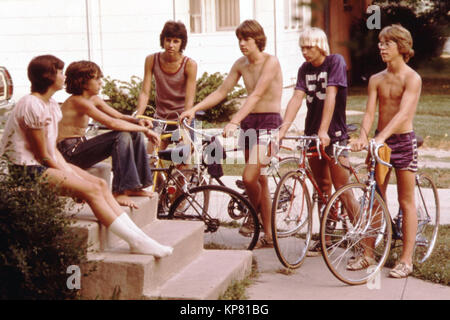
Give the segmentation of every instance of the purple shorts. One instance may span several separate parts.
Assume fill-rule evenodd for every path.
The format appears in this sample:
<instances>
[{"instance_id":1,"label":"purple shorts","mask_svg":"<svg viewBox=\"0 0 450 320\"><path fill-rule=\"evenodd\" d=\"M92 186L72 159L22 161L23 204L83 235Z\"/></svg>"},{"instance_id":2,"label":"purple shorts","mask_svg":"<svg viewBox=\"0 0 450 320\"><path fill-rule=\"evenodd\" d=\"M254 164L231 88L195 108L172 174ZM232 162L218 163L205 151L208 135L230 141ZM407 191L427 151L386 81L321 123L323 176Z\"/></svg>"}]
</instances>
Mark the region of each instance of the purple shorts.
<instances>
[{"instance_id":1,"label":"purple shorts","mask_svg":"<svg viewBox=\"0 0 450 320\"><path fill-rule=\"evenodd\" d=\"M418 171L418 153L417 140L414 132L408 132L410 133L398 134L394 134L389 137L385 142L391 149L391 155L390 162L395 169L404 170L408 170L414 172Z\"/></svg>"},{"instance_id":2,"label":"purple shorts","mask_svg":"<svg viewBox=\"0 0 450 320\"><path fill-rule=\"evenodd\" d=\"M250 113L240 124L239 146L246 150L250 150L254 145L258 144L262 144L267 145L270 141L270 134L278 130L282 123L282 119L279 113Z\"/></svg>"}]
</instances>

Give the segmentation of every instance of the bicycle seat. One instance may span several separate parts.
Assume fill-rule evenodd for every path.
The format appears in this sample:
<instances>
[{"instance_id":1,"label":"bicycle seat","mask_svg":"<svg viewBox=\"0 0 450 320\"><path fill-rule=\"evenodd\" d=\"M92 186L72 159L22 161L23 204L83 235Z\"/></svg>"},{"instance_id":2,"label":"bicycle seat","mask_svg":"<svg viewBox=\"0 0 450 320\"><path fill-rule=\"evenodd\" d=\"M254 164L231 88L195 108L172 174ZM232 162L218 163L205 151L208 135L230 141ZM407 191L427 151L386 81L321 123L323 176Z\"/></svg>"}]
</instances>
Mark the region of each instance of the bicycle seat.
<instances>
[{"instance_id":1,"label":"bicycle seat","mask_svg":"<svg viewBox=\"0 0 450 320\"><path fill-rule=\"evenodd\" d=\"M165 160L174 162L175 164L186 163L189 156L191 150L189 145L179 145L174 148L171 148L160 151L158 153L159 158Z\"/></svg>"}]
</instances>

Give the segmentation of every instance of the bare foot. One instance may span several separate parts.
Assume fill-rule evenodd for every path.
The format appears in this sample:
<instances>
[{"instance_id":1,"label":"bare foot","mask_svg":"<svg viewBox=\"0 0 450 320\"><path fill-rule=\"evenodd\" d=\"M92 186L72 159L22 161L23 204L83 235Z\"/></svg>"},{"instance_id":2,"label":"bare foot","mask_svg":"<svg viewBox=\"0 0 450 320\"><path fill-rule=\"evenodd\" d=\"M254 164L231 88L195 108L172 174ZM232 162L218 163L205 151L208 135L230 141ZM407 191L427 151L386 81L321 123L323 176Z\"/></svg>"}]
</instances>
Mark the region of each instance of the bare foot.
<instances>
[{"instance_id":1,"label":"bare foot","mask_svg":"<svg viewBox=\"0 0 450 320\"><path fill-rule=\"evenodd\" d=\"M128 196L137 196L148 197L152 198L156 196L157 194L156 192L141 190L128 190L124 193Z\"/></svg>"},{"instance_id":2,"label":"bare foot","mask_svg":"<svg viewBox=\"0 0 450 320\"><path fill-rule=\"evenodd\" d=\"M127 206L131 208L138 209L138 205L133 201L131 200L127 194L115 194L114 196L117 202L122 206Z\"/></svg>"}]
</instances>

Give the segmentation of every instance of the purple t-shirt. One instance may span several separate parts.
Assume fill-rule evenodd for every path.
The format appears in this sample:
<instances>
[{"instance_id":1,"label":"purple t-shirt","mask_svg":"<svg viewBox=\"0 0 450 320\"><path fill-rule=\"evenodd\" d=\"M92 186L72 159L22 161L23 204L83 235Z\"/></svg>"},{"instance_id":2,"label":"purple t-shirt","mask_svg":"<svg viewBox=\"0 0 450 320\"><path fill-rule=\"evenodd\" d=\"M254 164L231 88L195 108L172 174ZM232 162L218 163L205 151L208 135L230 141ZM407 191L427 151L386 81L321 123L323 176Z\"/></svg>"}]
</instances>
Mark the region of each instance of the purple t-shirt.
<instances>
[{"instance_id":1,"label":"purple t-shirt","mask_svg":"<svg viewBox=\"0 0 450 320\"><path fill-rule=\"evenodd\" d=\"M338 87L334 112L329 128L328 133L332 143L339 140L348 139L346 120L347 78L346 64L344 59L341 55L335 54L327 55L322 65L315 67L310 63L306 62L299 68L296 87L295 89L304 91L306 93L307 105L307 113L305 121L305 135L310 135L317 134L320 127L326 94L326 90L327 86L334 86Z\"/></svg>"}]
</instances>

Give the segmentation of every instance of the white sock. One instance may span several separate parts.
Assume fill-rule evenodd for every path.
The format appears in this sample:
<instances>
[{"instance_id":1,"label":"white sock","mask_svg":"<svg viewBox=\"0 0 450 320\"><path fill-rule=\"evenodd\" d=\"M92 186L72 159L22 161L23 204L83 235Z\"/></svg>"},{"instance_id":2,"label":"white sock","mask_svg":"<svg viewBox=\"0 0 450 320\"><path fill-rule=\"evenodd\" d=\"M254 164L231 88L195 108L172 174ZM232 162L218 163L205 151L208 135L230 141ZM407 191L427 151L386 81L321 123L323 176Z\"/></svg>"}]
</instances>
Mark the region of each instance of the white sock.
<instances>
[{"instance_id":1,"label":"white sock","mask_svg":"<svg viewBox=\"0 0 450 320\"><path fill-rule=\"evenodd\" d=\"M124 240L129 244L131 253L146 254L152 255L159 258L167 256L171 254L173 250L173 248L166 246L160 244L148 236L141 230L131 221L127 221L127 216L129 220L128 214L123 213L113 221L113 223L109 226L109 230Z\"/></svg>"}]
</instances>

